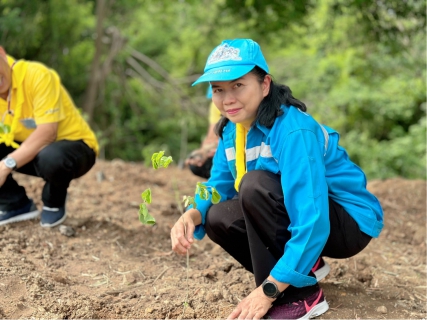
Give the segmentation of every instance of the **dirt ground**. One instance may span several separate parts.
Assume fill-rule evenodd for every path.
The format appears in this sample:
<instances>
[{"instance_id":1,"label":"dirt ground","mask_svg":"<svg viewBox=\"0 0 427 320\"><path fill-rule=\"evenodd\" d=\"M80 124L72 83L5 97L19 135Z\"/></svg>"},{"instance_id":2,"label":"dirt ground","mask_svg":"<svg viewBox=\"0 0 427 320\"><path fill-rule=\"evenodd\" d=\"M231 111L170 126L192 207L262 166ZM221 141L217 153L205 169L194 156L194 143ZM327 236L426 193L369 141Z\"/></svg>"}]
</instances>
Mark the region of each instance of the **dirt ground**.
<instances>
[{"instance_id":1,"label":"dirt ground","mask_svg":"<svg viewBox=\"0 0 427 320\"><path fill-rule=\"evenodd\" d=\"M89 173L71 184L67 203L68 217L64 224L73 235L66 235L60 232L61 228L43 229L37 220L21 222L0 227L0 318L86 319L91 318L130 319L179 319L183 318L212 319L226 318L236 304L254 288L253 276L243 268L221 248L206 238L194 245L188 264L185 257L178 256L171 251L169 231L180 214L176 206L176 189L181 195L192 195L196 181L202 181L188 171L172 167L155 171L138 163L126 163L120 160L99 161ZM426 182L418 180L390 179L371 181L368 188L381 200L385 214L385 228L380 237L373 240L365 250L357 256L344 260L326 259L331 266L331 273L320 282L331 309L318 319L426 319ZM137 220L141 191L151 187L153 202L147 207L158 223L154 226L143 225ZM40 199L43 182L37 178L14 174L41 209Z\"/></svg>"}]
</instances>

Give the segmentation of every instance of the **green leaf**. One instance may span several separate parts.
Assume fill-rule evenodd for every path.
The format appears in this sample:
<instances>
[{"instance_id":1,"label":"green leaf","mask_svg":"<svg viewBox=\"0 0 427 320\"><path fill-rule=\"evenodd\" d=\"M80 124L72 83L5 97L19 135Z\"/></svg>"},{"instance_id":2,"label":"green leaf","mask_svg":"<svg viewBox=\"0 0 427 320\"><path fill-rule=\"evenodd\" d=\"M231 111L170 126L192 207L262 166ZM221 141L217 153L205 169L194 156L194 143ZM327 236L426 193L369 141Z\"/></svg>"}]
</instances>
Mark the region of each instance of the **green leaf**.
<instances>
[{"instance_id":1,"label":"green leaf","mask_svg":"<svg viewBox=\"0 0 427 320\"><path fill-rule=\"evenodd\" d=\"M197 207L196 203L194 199L194 197L188 196L184 196L183 199L184 207L188 207L189 205L193 205L193 208L196 208Z\"/></svg>"},{"instance_id":2,"label":"green leaf","mask_svg":"<svg viewBox=\"0 0 427 320\"><path fill-rule=\"evenodd\" d=\"M164 151L160 151L157 153L153 153L151 159L154 170L155 168L156 170L161 167L166 168L169 166L169 165L173 160L171 156L168 157L164 156Z\"/></svg>"},{"instance_id":3,"label":"green leaf","mask_svg":"<svg viewBox=\"0 0 427 320\"><path fill-rule=\"evenodd\" d=\"M208 200L209 198L209 192L206 186L199 182L198 182L196 187L196 191L195 193L199 195L202 200Z\"/></svg>"},{"instance_id":4,"label":"green leaf","mask_svg":"<svg viewBox=\"0 0 427 320\"><path fill-rule=\"evenodd\" d=\"M214 187L211 187L211 191L212 195L211 202L214 204L216 204L220 202L221 198L221 196Z\"/></svg>"},{"instance_id":5,"label":"green leaf","mask_svg":"<svg viewBox=\"0 0 427 320\"><path fill-rule=\"evenodd\" d=\"M1 122L0 123L0 133L5 134L9 133L11 132L11 128L10 126L5 124Z\"/></svg>"},{"instance_id":6,"label":"green leaf","mask_svg":"<svg viewBox=\"0 0 427 320\"><path fill-rule=\"evenodd\" d=\"M144 201L145 202L149 204L151 203L151 189L149 188L145 190L141 195L141 197Z\"/></svg>"},{"instance_id":7,"label":"green leaf","mask_svg":"<svg viewBox=\"0 0 427 320\"><path fill-rule=\"evenodd\" d=\"M149 214L148 209L145 203L141 203L143 204L140 204L139 215L139 221L144 224L150 225L154 225L156 222L154 218Z\"/></svg>"},{"instance_id":8,"label":"green leaf","mask_svg":"<svg viewBox=\"0 0 427 320\"><path fill-rule=\"evenodd\" d=\"M160 163L159 163L161 167L166 168L169 166L169 165L173 160L171 156L168 157L162 156L160 160Z\"/></svg>"},{"instance_id":9,"label":"green leaf","mask_svg":"<svg viewBox=\"0 0 427 320\"><path fill-rule=\"evenodd\" d=\"M152 164L154 169L158 169L160 165L160 160L164 154L164 151L160 151L157 153L153 153L152 157L151 158Z\"/></svg>"}]
</instances>

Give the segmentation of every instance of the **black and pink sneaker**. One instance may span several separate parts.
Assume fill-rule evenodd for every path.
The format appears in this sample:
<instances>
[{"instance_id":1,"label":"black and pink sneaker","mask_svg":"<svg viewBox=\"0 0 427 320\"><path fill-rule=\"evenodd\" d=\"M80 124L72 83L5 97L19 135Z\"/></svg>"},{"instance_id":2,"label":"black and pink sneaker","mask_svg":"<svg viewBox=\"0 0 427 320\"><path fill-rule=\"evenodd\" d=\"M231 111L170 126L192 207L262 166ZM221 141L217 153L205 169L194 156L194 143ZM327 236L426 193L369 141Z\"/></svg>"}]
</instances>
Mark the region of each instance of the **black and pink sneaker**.
<instances>
[{"instance_id":1,"label":"black and pink sneaker","mask_svg":"<svg viewBox=\"0 0 427 320\"><path fill-rule=\"evenodd\" d=\"M330 271L330 267L328 263L321 257L319 257L311 271L314 273L318 282L323 279L328 275Z\"/></svg>"},{"instance_id":2,"label":"black and pink sneaker","mask_svg":"<svg viewBox=\"0 0 427 320\"><path fill-rule=\"evenodd\" d=\"M329 308L328 304L324 297L323 291L319 287L319 290L314 293L301 301L274 306L272 306L265 316L264 319L307 319L311 318L316 317L326 312Z\"/></svg>"}]
</instances>

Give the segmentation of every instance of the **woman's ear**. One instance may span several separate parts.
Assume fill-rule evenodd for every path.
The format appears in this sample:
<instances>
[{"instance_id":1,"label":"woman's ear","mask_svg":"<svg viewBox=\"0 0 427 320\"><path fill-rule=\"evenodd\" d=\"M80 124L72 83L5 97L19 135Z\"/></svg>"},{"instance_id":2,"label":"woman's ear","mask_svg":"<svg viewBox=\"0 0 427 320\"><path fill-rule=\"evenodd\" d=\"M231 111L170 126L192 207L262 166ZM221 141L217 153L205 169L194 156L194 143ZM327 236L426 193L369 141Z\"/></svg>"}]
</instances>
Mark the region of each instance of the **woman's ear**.
<instances>
[{"instance_id":1,"label":"woman's ear","mask_svg":"<svg viewBox=\"0 0 427 320\"><path fill-rule=\"evenodd\" d=\"M270 90L271 81L272 79L270 75L266 75L264 78L262 85L263 97L266 97L268 94Z\"/></svg>"}]
</instances>

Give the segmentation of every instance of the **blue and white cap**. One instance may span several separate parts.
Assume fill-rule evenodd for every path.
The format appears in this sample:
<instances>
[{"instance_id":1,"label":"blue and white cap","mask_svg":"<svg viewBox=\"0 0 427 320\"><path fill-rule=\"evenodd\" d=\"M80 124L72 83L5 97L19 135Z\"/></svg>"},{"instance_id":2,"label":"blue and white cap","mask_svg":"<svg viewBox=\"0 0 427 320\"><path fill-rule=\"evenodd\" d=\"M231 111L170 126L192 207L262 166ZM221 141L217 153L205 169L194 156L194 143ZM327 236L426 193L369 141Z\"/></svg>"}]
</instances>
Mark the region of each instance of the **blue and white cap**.
<instances>
[{"instance_id":1,"label":"blue and white cap","mask_svg":"<svg viewBox=\"0 0 427 320\"><path fill-rule=\"evenodd\" d=\"M228 81L238 79L252 70L256 65L268 73L269 69L260 47L256 42L250 39L235 39L233 40L224 40L220 45L215 48L209 56L202 76L192 84L193 86L201 82L222 81Z\"/></svg>"}]
</instances>

